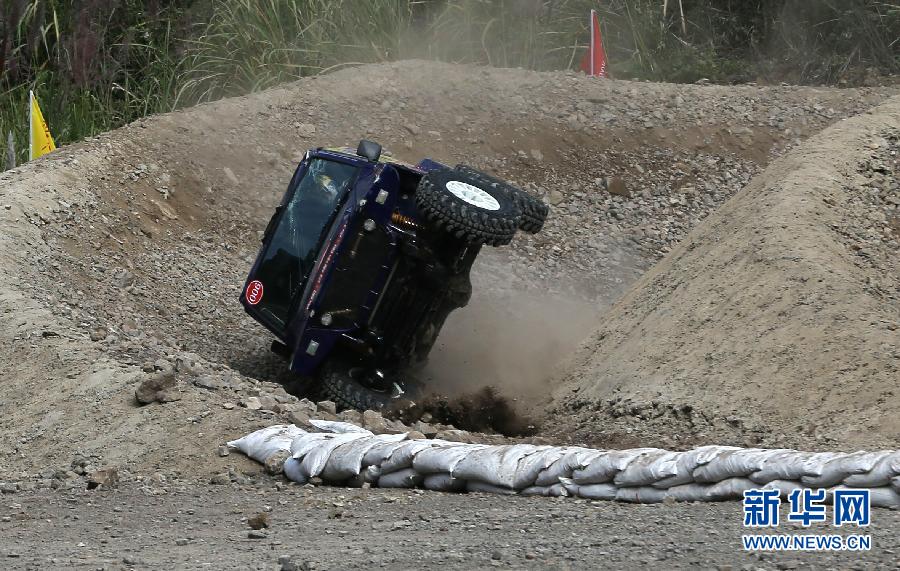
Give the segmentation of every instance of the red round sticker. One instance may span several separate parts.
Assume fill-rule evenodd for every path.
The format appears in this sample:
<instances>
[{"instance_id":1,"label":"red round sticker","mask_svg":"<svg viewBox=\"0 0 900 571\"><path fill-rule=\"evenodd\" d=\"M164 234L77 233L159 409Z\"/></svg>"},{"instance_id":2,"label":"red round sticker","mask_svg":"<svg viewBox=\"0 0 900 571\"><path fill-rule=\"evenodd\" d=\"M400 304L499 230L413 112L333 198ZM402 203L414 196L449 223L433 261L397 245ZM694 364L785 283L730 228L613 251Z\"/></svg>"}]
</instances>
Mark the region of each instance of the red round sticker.
<instances>
[{"instance_id":1,"label":"red round sticker","mask_svg":"<svg viewBox=\"0 0 900 571\"><path fill-rule=\"evenodd\" d=\"M262 282L255 280L248 284L246 291L246 300L251 305L256 305L262 300L264 288Z\"/></svg>"}]
</instances>

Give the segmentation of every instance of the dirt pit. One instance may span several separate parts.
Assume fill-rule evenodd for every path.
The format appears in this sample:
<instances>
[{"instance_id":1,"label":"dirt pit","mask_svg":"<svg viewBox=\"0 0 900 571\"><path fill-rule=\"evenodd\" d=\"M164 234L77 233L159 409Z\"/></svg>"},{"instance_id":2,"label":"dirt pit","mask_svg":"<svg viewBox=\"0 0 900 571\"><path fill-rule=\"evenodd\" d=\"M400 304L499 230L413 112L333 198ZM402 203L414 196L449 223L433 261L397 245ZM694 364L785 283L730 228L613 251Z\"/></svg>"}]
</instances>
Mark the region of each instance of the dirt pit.
<instances>
[{"instance_id":1,"label":"dirt pit","mask_svg":"<svg viewBox=\"0 0 900 571\"><path fill-rule=\"evenodd\" d=\"M751 181L773 157L836 121L872 108L897 91L889 88L855 90L671 85L595 80L571 73L537 73L413 62L350 69L244 98L227 100L141 121L0 175L0 366L0 474L32 474L70 465L75 455L125 467L136 474L163 472L206 479L238 461L214 455L219 444L262 425L289 420L296 410L247 407L255 399L296 407L296 400L274 384L282 365L268 349L271 338L242 312L236 300L267 220L302 152L313 146L352 144L364 137L379 141L401 158L415 161L427 155L450 164L465 162L496 173L542 196L554 209L542 234L518 237L510 247L486 252L476 264L472 305L451 317L429 370L444 393L490 386L529 415L541 415L552 394L572 390L571 378L551 382L553 367L578 346L594 321L653 264L677 248L666 269L691 245L676 245L707 216ZM176 400L140 407L134 401L134 388L151 371L172 368L177 372ZM586 438L603 428L607 419L581 415L575 438ZM630 314L622 302L613 315ZM592 352L589 344L579 354L582 361ZM730 401L728 393L710 397Z\"/></svg>"}]
</instances>

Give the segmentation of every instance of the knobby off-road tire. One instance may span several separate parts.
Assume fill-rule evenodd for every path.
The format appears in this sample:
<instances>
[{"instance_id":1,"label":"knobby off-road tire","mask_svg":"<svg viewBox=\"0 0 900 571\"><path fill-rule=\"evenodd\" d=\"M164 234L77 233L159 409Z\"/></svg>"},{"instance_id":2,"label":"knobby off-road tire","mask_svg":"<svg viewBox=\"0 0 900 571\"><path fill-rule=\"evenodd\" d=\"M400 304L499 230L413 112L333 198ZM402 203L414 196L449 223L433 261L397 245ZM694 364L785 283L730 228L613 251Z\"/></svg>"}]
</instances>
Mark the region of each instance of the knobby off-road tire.
<instances>
[{"instance_id":1,"label":"knobby off-road tire","mask_svg":"<svg viewBox=\"0 0 900 571\"><path fill-rule=\"evenodd\" d=\"M494 184L487 183L460 171L447 169L428 173L422 178L416 192L417 205L426 218L439 228L473 244L485 244L496 246L508 244L513 238L521 220L521 209L507 191Z\"/></svg>"},{"instance_id":2,"label":"knobby off-road tire","mask_svg":"<svg viewBox=\"0 0 900 571\"><path fill-rule=\"evenodd\" d=\"M336 404L338 410L353 409L361 411L370 410L381 410L393 401L391 393L382 392L366 386L350 375L350 365L332 364L325 363L319 375L320 381L319 392L326 400L330 400Z\"/></svg>"},{"instance_id":3,"label":"knobby off-road tire","mask_svg":"<svg viewBox=\"0 0 900 571\"><path fill-rule=\"evenodd\" d=\"M549 213L549 206L533 195L502 180L463 164L457 164L456 170L465 174L484 184L491 184L496 185L508 192L511 198L520 208L522 215L518 228L526 233L533 234L540 232Z\"/></svg>"}]
</instances>

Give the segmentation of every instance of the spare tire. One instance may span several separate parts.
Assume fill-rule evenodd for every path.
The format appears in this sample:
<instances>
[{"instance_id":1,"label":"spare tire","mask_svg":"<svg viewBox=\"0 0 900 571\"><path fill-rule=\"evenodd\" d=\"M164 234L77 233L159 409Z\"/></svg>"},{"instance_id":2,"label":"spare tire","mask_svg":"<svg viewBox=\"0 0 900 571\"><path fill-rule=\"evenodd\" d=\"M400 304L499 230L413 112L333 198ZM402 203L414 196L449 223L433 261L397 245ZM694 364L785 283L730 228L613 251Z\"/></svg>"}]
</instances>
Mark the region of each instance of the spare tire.
<instances>
[{"instance_id":1,"label":"spare tire","mask_svg":"<svg viewBox=\"0 0 900 571\"><path fill-rule=\"evenodd\" d=\"M464 172L447 169L430 172L421 179L416 192L417 205L426 218L438 227L472 244L505 245L511 241L520 223L522 215L517 201L500 185L479 179Z\"/></svg>"},{"instance_id":2,"label":"spare tire","mask_svg":"<svg viewBox=\"0 0 900 571\"><path fill-rule=\"evenodd\" d=\"M463 164L458 164L455 169L485 184L492 184L504 189L509 193L512 199L520 208L522 215L518 228L530 234L536 234L542 229L549 212L549 206L538 198L527 192L514 186L507 182Z\"/></svg>"}]
</instances>

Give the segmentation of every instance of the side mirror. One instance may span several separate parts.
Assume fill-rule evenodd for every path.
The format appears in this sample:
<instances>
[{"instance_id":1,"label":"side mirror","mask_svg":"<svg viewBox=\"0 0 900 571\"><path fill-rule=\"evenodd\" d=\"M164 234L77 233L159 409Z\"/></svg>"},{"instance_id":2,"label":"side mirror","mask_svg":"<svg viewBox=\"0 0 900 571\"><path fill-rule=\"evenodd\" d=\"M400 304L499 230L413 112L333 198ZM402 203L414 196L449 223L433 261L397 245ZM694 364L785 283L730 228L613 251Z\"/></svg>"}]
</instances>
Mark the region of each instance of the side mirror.
<instances>
[{"instance_id":1,"label":"side mirror","mask_svg":"<svg viewBox=\"0 0 900 571\"><path fill-rule=\"evenodd\" d=\"M365 140L361 140L358 146L356 153L357 155L365 158L371 162L377 162L380 157L382 150L382 146L379 144L372 141Z\"/></svg>"}]
</instances>

